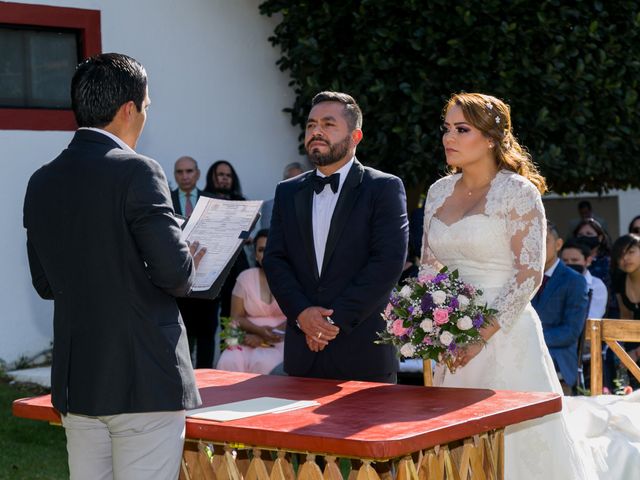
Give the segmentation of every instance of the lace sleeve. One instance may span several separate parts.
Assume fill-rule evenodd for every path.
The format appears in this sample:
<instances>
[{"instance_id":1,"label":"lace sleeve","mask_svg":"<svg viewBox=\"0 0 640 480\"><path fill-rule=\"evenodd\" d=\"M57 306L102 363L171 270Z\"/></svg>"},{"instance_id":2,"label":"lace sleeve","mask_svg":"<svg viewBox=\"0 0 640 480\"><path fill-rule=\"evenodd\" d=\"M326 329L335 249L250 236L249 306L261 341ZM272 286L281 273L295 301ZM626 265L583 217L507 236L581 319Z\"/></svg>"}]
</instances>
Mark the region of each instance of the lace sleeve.
<instances>
[{"instance_id":1,"label":"lace sleeve","mask_svg":"<svg viewBox=\"0 0 640 480\"><path fill-rule=\"evenodd\" d=\"M446 193L442 190L446 179L441 179L429 188L425 202L424 215L424 221L421 252L420 267L420 271L439 271L442 266L429 247L428 238L429 227L432 218L435 212L442 204L446 197Z\"/></svg>"},{"instance_id":2,"label":"lace sleeve","mask_svg":"<svg viewBox=\"0 0 640 480\"><path fill-rule=\"evenodd\" d=\"M501 200L504 207L503 213L505 220L507 236L509 234L513 263L513 275L496 298L492 307L498 310L497 319L501 329L509 331L533 295L541 281L543 272L546 231L546 222L544 209L539 192L534 186L522 178L516 182L512 182L504 191Z\"/></svg>"}]
</instances>

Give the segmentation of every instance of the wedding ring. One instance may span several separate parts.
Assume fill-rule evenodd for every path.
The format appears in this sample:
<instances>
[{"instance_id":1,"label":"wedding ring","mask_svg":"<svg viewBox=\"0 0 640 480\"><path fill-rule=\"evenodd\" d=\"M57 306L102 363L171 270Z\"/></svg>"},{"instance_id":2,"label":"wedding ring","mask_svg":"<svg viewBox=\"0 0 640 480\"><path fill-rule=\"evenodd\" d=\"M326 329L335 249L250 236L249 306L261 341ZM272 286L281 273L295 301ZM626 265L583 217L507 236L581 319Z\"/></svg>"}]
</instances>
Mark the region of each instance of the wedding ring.
<instances>
[{"instance_id":1,"label":"wedding ring","mask_svg":"<svg viewBox=\"0 0 640 480\"><path fill-rule=\"evenodd\" d=\"M322 336L322 332L319 332L317 336L317 337L319 340Z\"/></svg>"}]
</instances>

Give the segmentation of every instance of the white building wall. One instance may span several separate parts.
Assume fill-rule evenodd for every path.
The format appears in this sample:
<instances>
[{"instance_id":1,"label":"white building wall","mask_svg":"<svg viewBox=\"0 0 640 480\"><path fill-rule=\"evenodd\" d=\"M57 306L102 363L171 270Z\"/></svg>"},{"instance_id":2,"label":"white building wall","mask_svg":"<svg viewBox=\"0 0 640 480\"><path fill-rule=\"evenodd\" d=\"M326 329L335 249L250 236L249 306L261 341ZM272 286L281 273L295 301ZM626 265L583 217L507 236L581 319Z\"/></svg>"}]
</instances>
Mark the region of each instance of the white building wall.
<instances>
[{"instance_id":1,"label":"white building wall","mask_svg":"<svg viewBox=\"0 0 640 480\"><path fill-rule=\"evenodd\" d=\"M104 52L114 51L127 54L139 60L147 68L152 105L146 126L136 150L158 160L172 182L173 161L181 155L192 155L199 163L203 174L199 186L203 188L206 169L217 159L228 159L237 170L245 195L253 199L269 199L286 163L301 159L297 153L297 130L290 125L290 117L281 110L293 103L294 94L288 86L288 78L274 65L280 53L266 40L272 33L277 20L259 15L259 0L52 0L46 1L30 0L26 3L101 10L102 48ZM22 222L22 203L27 182L33 171L54 158L70 141L74 132L44 132L0 130L0 149L4 173L4 184L0 194L3 208L0 212L4 247L0 251L1 277L0 358L10 364L22 355L31 356L47 348L52 338L52 303L39 299L31 287Z\"/></svg>"}]
</instances>

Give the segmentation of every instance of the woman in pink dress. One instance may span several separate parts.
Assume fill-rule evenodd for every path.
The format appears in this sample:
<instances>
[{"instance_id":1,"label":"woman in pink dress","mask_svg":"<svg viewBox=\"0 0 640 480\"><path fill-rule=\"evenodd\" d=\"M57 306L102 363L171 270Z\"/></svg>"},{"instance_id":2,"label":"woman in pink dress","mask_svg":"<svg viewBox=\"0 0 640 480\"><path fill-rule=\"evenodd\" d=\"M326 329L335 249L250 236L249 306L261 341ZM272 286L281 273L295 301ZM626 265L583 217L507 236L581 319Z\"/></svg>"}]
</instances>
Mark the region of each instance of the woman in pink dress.
<instances>
[{"instance_id":1,"label":"woman in pink dress","mask_svg":"<svg viewBox=\"0 0 640 480\"><path fill-rule=\"evenodd\" d=\"M221 370L266 374L270 373L283 362L284 344L284 330L286 326L286 319L270 290L263 270L261 266L269 230L263 229L256 234L255 241L255 255L257 267L245 270L238 276L232 293L231 308L231 317L246 333L243 344L235 347L224 350L216 367Z\"/></svg>"}]
</instances>

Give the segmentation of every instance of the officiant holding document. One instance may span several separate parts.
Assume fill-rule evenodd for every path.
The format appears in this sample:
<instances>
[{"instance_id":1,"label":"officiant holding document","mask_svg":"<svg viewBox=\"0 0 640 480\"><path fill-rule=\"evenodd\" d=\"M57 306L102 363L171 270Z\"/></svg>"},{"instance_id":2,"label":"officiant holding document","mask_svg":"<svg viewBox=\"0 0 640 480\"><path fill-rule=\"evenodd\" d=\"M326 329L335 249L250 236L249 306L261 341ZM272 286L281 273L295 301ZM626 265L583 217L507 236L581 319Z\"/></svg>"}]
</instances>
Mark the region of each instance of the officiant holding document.
<instances>
[{"instance_id":1,"label":"officiant holding document","mask_svg":"<svg viewBox=\"0 0 640 480\"><path fill-rule=\"evenodd\" d=\"M269 237L263 263L270 288L287 319L283 370L294 376L388 382L395 382L398 363L394 346L374 344L385 324L380 315L388 301L390 292L400 276L406 258L408 227L404 186L399 178L364 166L355 157L356 147L363 138L361 110L351 95L335 92L322 92L314 97L306 128L305 145L310 160L316 169L280 183L276 190Z\"/></svg>"},{"instance_id":2,"label":"officiant holding document","mask_svg":"<svg viewBox=\"0 0 640 480\"><path fill-rule=\"evenodd\" d=\"M181 241L181 231L174 216L167 181L158 163L133 151L145 123L149 101L146 70L135 59L113 53L94 56L77 66L71 85L73 111L80 127L66 150L31 176L24 203L24 221L32 283L40 296L55 301L52 377L52 403L61 414L66 434L71 479L177 479L185 434L185 410L199 406L200 399L191 365L185 329L174 297L188 294L204 250Z\"/></svg>"}]
</instances>

